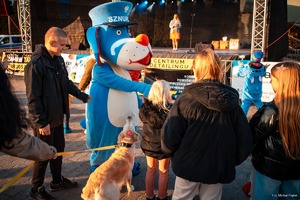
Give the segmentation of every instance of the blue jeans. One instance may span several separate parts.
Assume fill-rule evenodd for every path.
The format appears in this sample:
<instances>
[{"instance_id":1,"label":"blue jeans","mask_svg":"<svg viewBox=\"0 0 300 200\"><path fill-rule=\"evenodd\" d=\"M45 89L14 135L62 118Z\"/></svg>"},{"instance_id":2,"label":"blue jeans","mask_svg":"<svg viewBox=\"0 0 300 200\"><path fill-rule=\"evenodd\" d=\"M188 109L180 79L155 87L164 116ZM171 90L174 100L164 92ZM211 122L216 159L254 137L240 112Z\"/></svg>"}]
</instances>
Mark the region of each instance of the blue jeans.
<instances>
[{"instance_id":1,"label":"blue jeans","mask_svg":"<svg viewBox=\"0 0 300 200\"><path fill-rule=\"evenodd\" d=\"M258 172L257 170L253 169L252 175L252 179L251 194L252 200L274 200L278 199L293 200L298 200L300 197L300 180L291 180L281 181L272 179Z\"/></svg>"}]
</instances>

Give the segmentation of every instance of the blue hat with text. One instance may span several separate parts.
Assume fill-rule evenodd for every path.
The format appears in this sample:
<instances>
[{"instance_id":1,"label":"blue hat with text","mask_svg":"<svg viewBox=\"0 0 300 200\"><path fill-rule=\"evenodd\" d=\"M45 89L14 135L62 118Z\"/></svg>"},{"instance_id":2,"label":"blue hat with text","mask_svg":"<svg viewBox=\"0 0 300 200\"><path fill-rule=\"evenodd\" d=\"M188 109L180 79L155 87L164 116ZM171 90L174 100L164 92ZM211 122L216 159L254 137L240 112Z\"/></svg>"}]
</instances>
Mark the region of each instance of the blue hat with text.
<instances>
[{"instance_id":1,"label":"blue hat with text","mask_svg":"<svg viewBox=\"0 0 300 200\"><path fill-rule=\"evenodd\" d=\"M123 1L118 1L114 2L111 2L102 4L98 6L97 6L90 10L89 15L92 21L92 26L98 26L103 25L115 27L126 26L137 24L136 22L129 22L129 15L131 11L132 7L132 3L131 2Z\"/></svg>"}]
</instances>

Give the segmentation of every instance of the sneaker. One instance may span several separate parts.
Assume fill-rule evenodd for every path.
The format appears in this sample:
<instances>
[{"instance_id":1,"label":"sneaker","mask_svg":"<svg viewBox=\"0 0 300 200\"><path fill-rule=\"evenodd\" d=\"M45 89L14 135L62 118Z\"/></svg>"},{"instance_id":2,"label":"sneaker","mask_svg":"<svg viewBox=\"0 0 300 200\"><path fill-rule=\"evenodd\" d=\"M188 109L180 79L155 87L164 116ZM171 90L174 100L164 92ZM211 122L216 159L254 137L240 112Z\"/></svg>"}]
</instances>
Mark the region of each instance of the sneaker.
<instances>
[{"instance_id":1,"label":"sneaker","mask_svg":"<svg viewBox=\"0 0 300 200\"><path fill-rule=\"evenodd\" d=\"M35 200L55 200L55 198L51 196L51 195L46 192L44 186L42 186L38 188L37 191L34 192L32 187L32 190L31 188L30 195L30 199Z\"/></svg>"},{"instance_id":2,"label":"sneaker","mask_svg":"<svg viewBox=\"0 0 300 200\"><path fill-rule=\"evenodd\" d=\"M68 126L64 126L64 134L67 134L72 132L72 129Z\"/></svg>"},{"instance_id":3,"label":"sneaker","mask_svg":"<svg viewBox=\"0 0 300 200\"><path fill-rule=\"evenodd\" d=\"M73 182L70 180L66 178L62 177L62 181L60 183L54 184L52 181L50 184L50 191L53 192L65 189L68 189L73 188L78 186L77 182Z\"/></svg>"}]
</instances>

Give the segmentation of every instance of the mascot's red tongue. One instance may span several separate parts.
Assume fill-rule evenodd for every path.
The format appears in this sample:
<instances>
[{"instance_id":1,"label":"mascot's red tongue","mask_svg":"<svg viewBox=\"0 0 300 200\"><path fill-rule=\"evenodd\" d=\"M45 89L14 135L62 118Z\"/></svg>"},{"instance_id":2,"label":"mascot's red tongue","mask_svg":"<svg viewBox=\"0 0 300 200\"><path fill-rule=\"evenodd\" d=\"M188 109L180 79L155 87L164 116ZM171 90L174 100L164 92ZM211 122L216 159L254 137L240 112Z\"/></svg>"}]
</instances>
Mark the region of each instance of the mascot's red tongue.
<instances>
[{"instance_id":1,"label":"mascot's red tongue","mask_svg":"<svg viewBox=\"0 0 300 200\"><path fill-rule=\"evenodd\" d=\"M145 65L149 65L151 60L151 56L152 57L150 53L146 56L146 57L138 61L138 63Z\"/></svg>"},{"instance_id":2,"label":"mascot's red tongue","mask_svg":"<svg viewBox=\"0 0 300 200\"><path fill-rule=\"evenodd\" d=\"M152 55L150 52L147 56L142 59L135 61L131 61L133 60L129 59L129 64L134 63L138 63L144 65L149 65L151 60Z\"/></svg>"}]
</instances>

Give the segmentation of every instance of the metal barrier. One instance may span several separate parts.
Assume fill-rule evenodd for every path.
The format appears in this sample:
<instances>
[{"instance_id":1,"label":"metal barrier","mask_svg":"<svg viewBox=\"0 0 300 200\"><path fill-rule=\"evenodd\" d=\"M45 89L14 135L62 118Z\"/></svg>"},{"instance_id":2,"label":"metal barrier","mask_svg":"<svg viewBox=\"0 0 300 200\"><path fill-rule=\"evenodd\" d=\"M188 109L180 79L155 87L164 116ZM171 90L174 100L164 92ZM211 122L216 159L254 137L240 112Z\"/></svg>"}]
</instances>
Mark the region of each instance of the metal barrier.
<instances>
[{"instance_id":1,"label":"metal barrier","mask_svg":"<svg viewBox=\"0 0 300 200\"><path fill-rule=\"evenodd\" d=\"M288 35L289 39L289 51L287 55L287 58L290 59L298 61L300 61L300 39L294 37L290 35Z\"/></svg>"},{"instance_id":2,"label":"metal barrier","mask_svg":"<svg viewBox=\"0 0 300 200\"><path fill-rule=\"evenodd\" d=\"M223 69L223 83L229 85L231 85L231 74L232 64L234 60L221 60L221 62Z\"/></svg>"}]
</instances>

